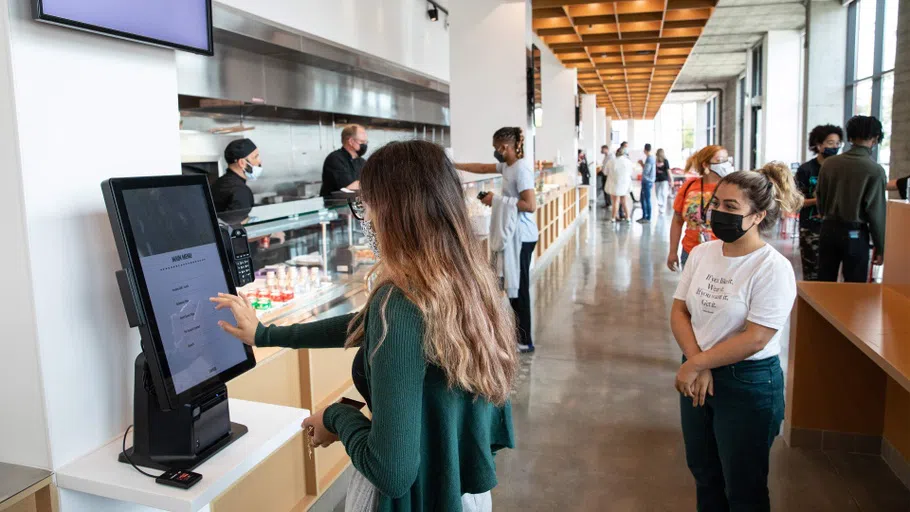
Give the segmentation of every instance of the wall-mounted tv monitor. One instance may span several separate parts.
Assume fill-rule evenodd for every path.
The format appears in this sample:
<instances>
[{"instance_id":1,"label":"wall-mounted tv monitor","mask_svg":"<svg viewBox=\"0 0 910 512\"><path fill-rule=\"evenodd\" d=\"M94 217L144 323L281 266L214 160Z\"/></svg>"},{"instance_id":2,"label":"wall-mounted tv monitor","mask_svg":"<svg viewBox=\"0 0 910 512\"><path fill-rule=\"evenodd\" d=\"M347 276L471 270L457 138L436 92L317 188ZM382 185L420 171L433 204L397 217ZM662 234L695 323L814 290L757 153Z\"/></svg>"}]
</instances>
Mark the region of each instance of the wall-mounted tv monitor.
<instances>
[{"instance_id":1,"label":"wall-mounted tv monitor","mask_svg":"<svg viewBox=\"0 0 910 512\"><path fill-rule=\"evenodd\" d=\"M213 55L212 12L212 0L32 0L35 19L42 21L125 39L207 55Z\"/></svg>"}]
</instances>

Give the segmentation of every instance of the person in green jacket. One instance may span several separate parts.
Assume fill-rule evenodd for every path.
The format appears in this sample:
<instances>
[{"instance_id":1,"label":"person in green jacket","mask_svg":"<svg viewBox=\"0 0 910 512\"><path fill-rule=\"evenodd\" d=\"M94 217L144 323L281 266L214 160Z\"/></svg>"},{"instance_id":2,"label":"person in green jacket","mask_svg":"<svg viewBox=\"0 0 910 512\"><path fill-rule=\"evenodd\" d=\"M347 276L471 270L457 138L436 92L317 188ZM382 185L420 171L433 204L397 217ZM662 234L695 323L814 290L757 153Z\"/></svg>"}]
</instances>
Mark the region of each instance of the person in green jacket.
<instances>
[{"instance_id":1,"label":"person in green jacket","mask_svg":"<svg viewBox=\"0 0 910 512\"><path fill-rule=\"evenodd\" d=\"M883 131L881 122L873 116L853 116L846 125L846 134L853 147L843 154L826 158L820 169L815 194L817 211L822 220L818 248L818 281L837 282L840 269L846 282L865 283L869 279L870 241L875 250L874 265L881 265L883 261L885 236L887 176L882 166L873 159L873 148L883 140Z\"/></svg>"},{"instance_id":2,"label":"person in green jacket","mask_svg":"<svg viewBox=\"0 0 910 512\"><path fill-rule=\"evenodd\" d=\"M459 175L441 147L425 141L392 142L375 152L361 171L361 201L351 205L378 257L372 290L366 307L358 313L289 327L261 326L252 307L240 297L223 295L212 299L219 308L231 308L237 324L221 323L221 327L249 345L300 348L361 347L372 420L350 405L335 404L312 414L303 424L311 433L313 445L325 447L340 439L356 470L346 497L346 511L492 511L490 492L497 484L494 452L515 446L509 398L518 363L514 316L501 295L497 281L471 228Z\"/></svg>"}]
</instances>

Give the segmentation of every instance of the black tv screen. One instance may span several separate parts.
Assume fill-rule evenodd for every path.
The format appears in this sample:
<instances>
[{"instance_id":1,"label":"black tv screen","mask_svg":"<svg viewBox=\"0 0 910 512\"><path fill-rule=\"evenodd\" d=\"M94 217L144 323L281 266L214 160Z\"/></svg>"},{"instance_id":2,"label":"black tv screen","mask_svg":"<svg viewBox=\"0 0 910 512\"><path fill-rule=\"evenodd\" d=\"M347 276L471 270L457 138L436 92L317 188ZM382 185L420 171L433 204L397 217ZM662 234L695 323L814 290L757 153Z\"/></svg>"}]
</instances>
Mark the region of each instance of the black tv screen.
<instances>
[{"instance_id":1,"label":"black tv screen","mask_svg":"<svg viewBox=\"0 0 910 512\"><path fill-rule=\"evenodd\" d=\"M35 18L42 21L126 39L208 55L213 55L212 20L212 9L211 0L33 0Z\"/></svg>"}]
</instances>

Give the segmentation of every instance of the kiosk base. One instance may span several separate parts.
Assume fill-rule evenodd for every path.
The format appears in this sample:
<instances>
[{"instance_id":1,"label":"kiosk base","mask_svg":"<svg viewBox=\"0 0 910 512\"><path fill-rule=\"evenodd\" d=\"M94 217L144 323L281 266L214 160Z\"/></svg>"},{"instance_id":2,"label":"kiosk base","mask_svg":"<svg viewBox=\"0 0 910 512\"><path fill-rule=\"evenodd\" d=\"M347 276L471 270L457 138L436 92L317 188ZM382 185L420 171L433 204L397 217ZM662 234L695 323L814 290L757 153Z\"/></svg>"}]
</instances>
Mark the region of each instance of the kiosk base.
<instances>
[{"instance_id":1,"label":"kiosk base","mask_svg":"<svg viewBox=\"0 0 910 512\"><path fill-rule=\"evenodd\" d=\"M244 425L232 422L230 431L228 435L190 459L163 463L159 461L147 454L139 454L135 453L135 447L127 448L125 457L121 452L118 458L120 462L129 464L131 462L137 466L164 471L175 469L189 471L194 469L248 432L248 428ZM128 461L126 457L130 457Z\"/></svg>"},{"instance_id":2,"label":"kiosk base","mask_svg":"<svg viewBox=\"0 0 910 512\"><path fill-rule=\"evenodd\" d=\"M149 368L144 355L140 354L135 361L134 396L134 426L133 447L120 454L118 459L122 462L160 470L192 470L249 431L247 427L230 421L226 386L220 386L200 396L191 403L184 404L172 410L162 410L149 377Z\"/></svg>"}]
</instances>

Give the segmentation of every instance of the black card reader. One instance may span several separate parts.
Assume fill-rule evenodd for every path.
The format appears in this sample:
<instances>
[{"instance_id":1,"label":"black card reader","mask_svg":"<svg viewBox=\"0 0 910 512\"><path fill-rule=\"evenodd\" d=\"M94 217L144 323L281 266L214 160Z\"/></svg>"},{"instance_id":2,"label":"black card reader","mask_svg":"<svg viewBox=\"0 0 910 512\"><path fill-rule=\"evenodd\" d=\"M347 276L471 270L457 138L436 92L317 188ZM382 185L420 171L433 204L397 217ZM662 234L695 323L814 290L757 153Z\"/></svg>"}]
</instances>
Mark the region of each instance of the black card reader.
<instances>
[{"instance_id":1,"label":"black card reader","mask_svg":"<svg viewBox=\"0 0 910 512\"><path fill-rule=\"evenodd\" d=\"M255 280L252 262L252 257L246 231L243 227L233 227L219 222L221 233L230 256L232 273L237 289Z\"/></svg>"}]
</instances>

